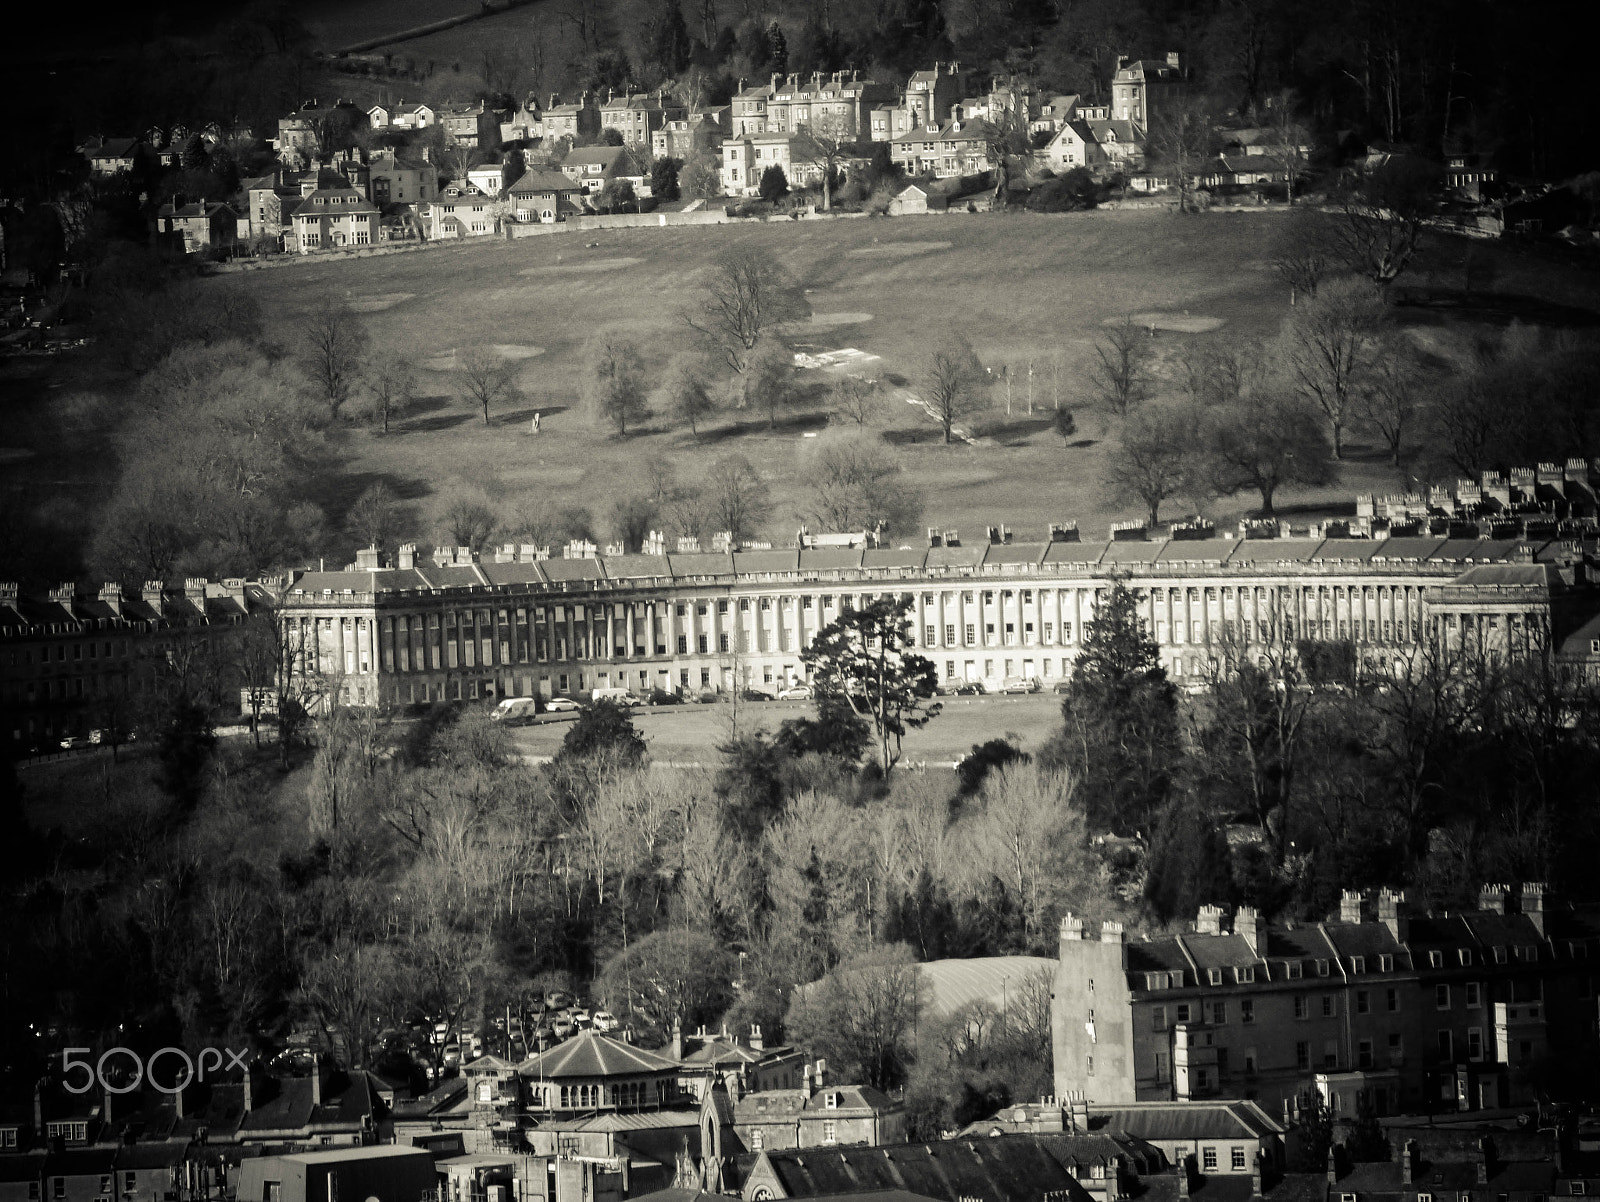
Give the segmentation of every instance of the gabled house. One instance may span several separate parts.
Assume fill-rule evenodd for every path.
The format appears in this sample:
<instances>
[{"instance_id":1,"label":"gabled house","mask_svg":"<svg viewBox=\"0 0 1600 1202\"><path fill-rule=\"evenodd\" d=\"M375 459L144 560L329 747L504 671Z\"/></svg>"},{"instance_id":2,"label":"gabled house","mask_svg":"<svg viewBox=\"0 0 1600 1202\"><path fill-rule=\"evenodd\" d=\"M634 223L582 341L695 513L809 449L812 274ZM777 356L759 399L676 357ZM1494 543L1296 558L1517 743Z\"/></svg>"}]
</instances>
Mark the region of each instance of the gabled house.
<instances>
[{"instance_id":1,"label":"gabled house","mask_svg":"<svg viewBox=\"0 0 1600 1202\"><path fill-rule=\"evenodd\" d=\"M598 192L613 178L619 174L625 154L625 147L592 146L576 148L569 153L561 164L561 171L577 183L585 194Z\"/></svg>"},{"instance_id":2,"label":"gabled house","mask_svg":"<svg viewBox=\"0 0 1600 1202\"><path fill-rule=\"evenodd\" d=\"M1077 167L1085 167L1099 175L1143 164L1144 140L1137 127L1130 121L1078 119L1067 120L1043 150L1043 157L1052 170L1062 174Z\"/></svg>"},{"instance_id":3,"label":"gabled house","mask_svg":"<svg viewBox=\"0 0 1600 1202\"><path fill-rule=\"evenodd\" d=\"M562 172L545 169L531 169L508 190L513 220L525 223L552 223L563 220L570 213L578 211L578 206L573 203L573 197L583 189Z\"/></svg>"},{"instance_id":4,"label":"gabled house","mask_svg":"<svg viewBox=\"0 0 1600 1202\"><path fill-rule=\"evenodd\" d=\"M449 136L463 146L483 150L494 150L499 144L499 117L483 103L469 106L441 107L437 113L438 122Z\"/></svg>"},{"instance_id":5,"label":"gabled house","mask_svg":"<svg viewBox=\"0 0 1600 1202\"><path fill-rule=\"evenodd\" d=\"M372 129L392 129L411 130L425 128L437 122L437 112L426 104L414 103L408 104L402 100L393 104L385 103L372 106L367 113Z\"/></svg>"},{"instance_id":6,"label":"gabled house","mask_svg":"<svg viewBox=\"0 0 1600 1202\"><path fill-rule=\"evenodd\" d=\"M1114 120L1131 122L1143 132L1147 132L1160 119L1163 112L1175 101L1186 95L1189 89L1188 75L1177 52L1169 52L1164 60L1133 60L1127 56L1119 56L1117 69L1112 80L1112 116Z\"/></svg>"},{"instance_id":7,"label":"gabled house","mask_svg":"<svg viewBox=\"0 0 1600 1202\"><path fill-rule=\"evenodd\" d=\"M793 133L809 126L855 139L870 128L870 113L876 106L894 101L899 96L896 87L869 79L863 80L856 71L827 74L815 71L807 81L798 75L774 76L765 107L765 133Z\"/></svg>"},{"instance_id":8,"label":"gabled house","mask_svg":"<svg viewBox=\"0 0 1600 1202\"><path fill-rule=\"evenodd\" d=\"M182 205L170 202L161 206L157 216L157 239L186 254L230 252L237 242L238 215L231 206L221 201L202 200Z\"/></svg>"},{"instance_id":9,"label":"gabled house","mask_svg":"<svg viewBox=\"0 0 1600 1202\"><path fill-rule=\"evenodd\" d=\"M18 1154L7 1148L6 1154L0 1155L0 1202L42 1202L44 1171L47 1156L41 1151Z\"/></svg>"},{"instance_id":10,"label":"gabled house","mask_svg":"<svg viewBox=\"0 0 1600 1202\"><path fill-rule=\"evenodd\" d=\"M1225 153L1214 158L1201 173L1201 183L1208 187L1251 186L1287 182L1289 172L1287 166L1276 155L1264 154L1237 155Z\"/></svg>"},{"instance_id":11,"label":"gabled house","mask_svg":"<svg viewBox=\"0 0 1600 1202\"><path fill-rule=\"evenodd\" d=\"M547 144L559 138L575 142L598 136L600 128L600 114L596 96L585 89L576 102L562 103L559 94L552 93L542 115L543 135Z\"/></svg>"},{"instance_id":12,"label":"gabled house","mask_svg":"<svg viewBox=\"0 0 1600 1202\"><path fill-rule=\"evenodd\" d=\"M654 133L669 120L681 119L684 113L681 108L667 106L661 94L624 92L621 96L612 95L600 107L601 130L617 130L626 145L650 147Z\"/></svg>"},{"instance_id":13,"label":"gabled house","mask_svg":"<svg viewBox=\"0 0 1600 1202\"><path fill-rule=\"evenodd\" d=\"M768 103L781 76L773 75L771 83L746 86L742 79L732 99L732 135L741 137L766 131L766 116Z\"/></svg>"},{"instance_id":14,"label":"gabled house","mask_svg":"<svg viewBox=\"0 0 1600 1202\"><path fill-rule=\"evenodd\" d=\"M428 206L428 235L431 240L456 239L488 235L495 232L497 223L495 199L471 183L451 183L441 190L439 197Z\"/></svg>"},{"instance_id":15,"label":"gabled house","mask_svg":"<svg viewBox=\"0 0 1600 1202\"><path fill-rule=\"evenodd\" d=\"M250 1083L246 1091L246 1108L234 1137L240 1144L349 1145L360 1146L375 1143L377 1111L368 1075L319 1068L309 1076Z\"/></svg>"},{"instance_id":16,"label":"gabled house","mask_svg":"<svg viewBox=\"0 0 1600 1202\"><path fill-rule=\"evenodd\" d=\"M145 149L145 144L134 138L94 139L79 147L79 151L88 162L92 175L105 178L133 169L141 152Z\"/></svg>"},{"instance_id":17,"label":"gabled house","mask_svg":"<svg viewBox=\"0 0 1600 1202\"><path fill-rule=\"evenodd\" d=\"M689 1040L700 1044L683 1057L684 1071L679 1082L701 1097L715 1084L725 1084L739 1095L770 1090L793 1090L802 1084L804 1070L809 1068L802 1051L786 1045L767 1046L758 1026L752 1026L749 1036L742 1039L723 1030L719 1035L708 1035L703 1029Z\"/></svg>"},{"instance_id":18,"label":"gabled house","mask_svg":"<svg viewBox=\"0 0 1600 1202\"><path fill-rule=\"evenodd\" d=\"M986 121L964 121L951 119L942 125L924 125L906 131L890 140L891 159L909 174L942 177L978 174L994 167L988 148L994 131Z\"/></svg>"},{"instance_id":19,"label":"gabled house","mask_svg":"<svg viewBox=\"0 0 1600 1202\"><path fill-rule=\"evenodd\" d=\"M826 1064L821 1060L804 1066L801 1088L758 1091L738 1098L733 1104L733 1130L751 1151L860 1145L876 1146L903 1143L907 1131L903 1107L872 1087L852 1085L830 1085L825 1082Z\"/></svg>"},{"instance_id":20,"label":"gabled house","mask_svg":"<svg viewBox=\"0 0 1600 1202\"><path fill-rule=\"evenodd\" d=\"M966 76L956 62L935 62L932 69L913 72L905 87L899 108L905 113L903 129L943 123L951 117L953 105L961 102L966 92ZM903 131L902 129L891 129L890 136Z\"/></svg>"},{"instance_id":21,"label":"gabled house","mask_svg":"<svg viewBox=\"0 0 1600 1202\"><path fill-rule=\"evenodd\" d=\"M1037 114L1030 123L1030 133L1059 131L1065 123L1078 116L1079 101L1080 97L1076 94L1054 94L1042 98Z\"/></svg>"},{"instance_id":22,"label":"gabled house","mask_svg":"<svg viewBox=\"0 0 1600 1202\"><path fill-rule=\"evenodd\" d=\"M406 204L413 205L432 201L438 195L438 171L434 164L424 159L415 159L391 152L373 154L369 164L370 199L380 207L391 204Z\"/></svg>"},{"instance_id":23,"label":"gabled house","mask_svg":"<svg viewBox=\"0 0 1600 1202\"><path fill-rule=\"evenodd\" d=\"M378 241L379 209L352 187L318 186L292 212L293 232L296 247L301 255L322 249L370 245Z\"/></svg>"},{"instance_id":24,"label":"gabled house","mask_svg":"<svg viewBox=\"0 0 1600 1202\"><path fill-rule=\"evenodd\" d=\"M725 139L732 135L732 106L723 105L692 112L681 118L668 120L651 137L651 152L656 158L669 157L687 159L701 153L715 153Z\"/></svg>"},{"instance_id":25,"label":"gabled house","mask_svg":"<svg viewBox=\"0 0 1600 1202\"><path fill-rule=\"evenodd\" d=\"M469 168L466 175L467 182L492 199L500 199L512 181L510 177L511 164L507 162L493 164L482 164Z\"/></svg>"}]
</instances>

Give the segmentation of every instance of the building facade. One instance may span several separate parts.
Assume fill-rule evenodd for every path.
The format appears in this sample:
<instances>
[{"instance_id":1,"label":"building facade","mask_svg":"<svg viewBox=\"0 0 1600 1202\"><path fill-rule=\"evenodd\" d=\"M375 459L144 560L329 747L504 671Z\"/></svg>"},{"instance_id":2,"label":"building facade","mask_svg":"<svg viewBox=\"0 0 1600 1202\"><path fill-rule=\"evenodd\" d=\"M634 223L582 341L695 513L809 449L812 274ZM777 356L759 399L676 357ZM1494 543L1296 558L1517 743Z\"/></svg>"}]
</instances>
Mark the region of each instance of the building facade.
<instances>
[{"instance_id":1,"label":"building facade","mask_svg":"<svg viewBox=\"0 0 1600 1202\"><path fill-rule=\"evenodd\" d=\"M1316 924L1270 926L1242 906L1229 926L1219 907L1203 907L1192 933L1134 940L1110 921L1094 936L1079 917L1063 918L1052 1019L1057 1092L1082 1091L1095 1109L1162 1099L1258 1098L1270 1108L1320 1103L1347 1115L1365 1104L1379 1115L1524 1105L1542 1089L1556 1045L1569 1060L1598 1064L1595 958L1600 958L1600 907L1563 907L1539 884L1529 883L1515 895L1503 887L1485 887L1476 910L1445 916L1414 914L1402 894L1384 890L1371 900L1347 890L1338 914Z\"/></svg>"}]
</instances>

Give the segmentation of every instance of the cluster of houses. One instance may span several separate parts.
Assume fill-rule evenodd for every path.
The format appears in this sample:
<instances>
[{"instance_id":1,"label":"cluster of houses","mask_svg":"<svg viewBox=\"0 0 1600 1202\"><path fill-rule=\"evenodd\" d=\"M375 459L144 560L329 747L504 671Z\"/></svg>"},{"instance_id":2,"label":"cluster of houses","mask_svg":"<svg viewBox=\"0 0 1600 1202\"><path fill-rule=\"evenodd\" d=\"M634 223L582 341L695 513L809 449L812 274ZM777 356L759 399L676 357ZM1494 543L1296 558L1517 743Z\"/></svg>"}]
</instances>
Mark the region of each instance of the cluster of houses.
<instances>
[{"instance_id":1,"label":"cluster of houses","mask_svg":"<svg viewBox=\"0 0 1600 1202\"><path fill-rule=\"evenodd\" d=\"M1027 142L1031 166L1059 174L1083 166L1100 178L1121 175L1134 190L1154 191L1173 182L1145 164L1151 128L1191 84L1176 53L1161 60L1119 59L1108 104L1087 104L1077 95L1054 95L1012 77L977 79L957 63L937 62L900 84L861 77L860 71L772 75L764 84L741 83L729 105L680 105L665 91L586 91L574 99L528 96L516 109L500 113L481 102L457 107L386 101L363 110L349 101L309 102L280 119L273 143L280 161L271 174L245 180L234 197L174 198L157 211L157 235L189 253L249 246L304 254L398 240L467 238L502 232L508 223L551 223L578 213L614 180L627 180L639 198L652 196L646 165L653 157L715 161L724 196L756 196L764 172L777 165L795 186L815 184L825 169L815 141L845 147L827 160L848 174L869 165L874 144L886 145L892 162L912 176L949 180L982 176ZM78 147L95 177L108 177L148 161L177 166L191 134L177 129L148 131L142 138L94 139ZM1262 129L1231 131L1224 153L1206 168L1205 183L1280 183L1290 170ZM436 141L471 152L486 165L450 177L427 148ZM407 136L418 148L360 151L345 134L357 129ZM505 164L513 150L536 150L545 165L514 173ZM201 139L221 142L221 132L208 130Z\"/></svg>"},{"instance_id":2,"label":"cluster of houses","mask_svg":"<svg viewBox=\"0 0 1600 1202\"><path fill-rule=\"evenodd\" d=\"M1506 1111L1384 1119L1381 1145L1358 1162L1320 1136L1311 1094L1285 1102L1281 1119L1255 1100L1225 1096L1128 1099L1114 1082L1014 1105L930 1140L910 1141L904 1104L868 1086L833 1081L825 1064L792 1047L767 1045L756 1027L746 1035L700 1032L657 1051L590 1029L518 1063L487 1054L419 1094L374 1072L313 1065L310 1075L274 1077L254 1068L173 1092L89 1090L77 1096L44 1079L25 1097L0 1101L0 1202L302 1202L370 1198L391 1202L675 1202L827 1198L882 1202L1114 1202L1134 1197L1170 1202L1552 1202L1600 1188L1594 1133L1554 1110L1530 1125ZM968 975L991 961L959 962Z\"/></svg>"}]
</instances>

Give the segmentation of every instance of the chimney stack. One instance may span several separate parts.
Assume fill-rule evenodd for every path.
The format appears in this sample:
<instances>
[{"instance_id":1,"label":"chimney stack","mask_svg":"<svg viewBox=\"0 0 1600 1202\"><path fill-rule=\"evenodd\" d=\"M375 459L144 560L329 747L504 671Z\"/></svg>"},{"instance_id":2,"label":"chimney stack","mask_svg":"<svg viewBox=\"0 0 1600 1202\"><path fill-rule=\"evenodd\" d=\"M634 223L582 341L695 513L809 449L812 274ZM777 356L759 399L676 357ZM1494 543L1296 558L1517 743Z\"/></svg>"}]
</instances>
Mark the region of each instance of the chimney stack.
<instances>
[{"instance_id":1,"label":"chimney stack","mask_svg":"<svg viewBox=\"0 0 1600 1202\"><path fill-rule=\"evenodd\" d=\"M1072 1091L1068 1096L1068 1114L1072 1128L1075 1132L1087 1134L1089 1126L1088 1103L1084 1091Z\"/></svg>"},{"instance_id":2,"label":"chimney stack","mask_svg":"<svg viewBox=\"0 0 1600 1202\"><path fill-rule=\"evenodd\" d=\"M115 615L121 616L122 596L120 586L114 582L105 582L99 592L98 598L102 604L106 605Z\"/></svg>"},{"instance_id":3,"label":"chimney stack","mask_svg":"<svg viewBox=\"0 0 1600 1202\"><path fill-rule=\"evenodd\" d=\"M1059 937L1061 942L1079 942L1083 941L1084 920L1068 912L1060 920Z\"/></svg>"},{"instance_id":4,"label":"chimney stack","mask_svg":"<svg viewBox=\"0 0 1600 1202\"><path fill-rule=\"evenodd\" d=\"M1378 919L1389 927L1391 934L1400 942L1406 942L1408 935L1408 920L1405 912L1406 904L1406 895L1404 890L1392 890L1384 887L1379 893L1377 901Z\"/></svg>"},{"instance_id":5,"label":"chimney stack","mask_svg":"<svg viewBox=\"0 0 1600 1202\"><path fill-rule=\"evenodd\" d=\"M397 566L402 570L412 570L415 566L417 546L413 542L399 546L397 553Z\"/></svg>"},{"instance_id":6,"label":"chimney stack","mask_svg":"<svg viewBox=\"0 0 1600 1202\"><path fill-rule=\"evenodd\" d=\"M1337 1185L1338 1177L1336 1147L1330 1147L1327 1155L1326 1170L1326 1180L1329 1185Z\"/></svg>"},{"instance_id":7,"label":"chimney stack","mask_svg":"<svg viewBox=\"0 0 1600 1202\"><path fill-rule=\"evenodd\" d=\"M1413 1184L1417 1146L1416 1141L1412 1140L1405 1140L1398 1146L1398 1156L1401 1172L1401 1185L1409 1186Z\"/></svg>"},{"instance_id":8,"label":"chimney stack","mask_svg":"<svg viewBox=\"0 0 1600 1202\"><path fill-rule=\"evenodd\" d=\"M1125 942L1125 935L1122 923L1105 919L1102 924L1101 942L1107 944L1121 944Z\"/></svg>"},{"instance_id":9,"label":"chimney stack","mask_svg":"<svg viewBox=\"0 0 1600 1202\"><path fill-rule=\"evenodd\" d=\"M813 1094L813 1068L811 1062L806 1062L802 1068L802 1090L808 1098Z\"/></svg>"},{"instance_id":10,"label":"chimney stack","mask_svg":"<svg viewBox=\"0 0 1600 1202\"><path fill-rule=\"evenodd\" d=\"M1537 929L1542 937L1545 933L1547 904L1551 901L1545 882L1524 882L1520 889L1521 911Z\"/></svg>"},{"instance_id":11,"label":"chimney stack","mask_svg":"<svg viewBox=\"0 0 1600 1202\"><path fill-rule=\"evenodd\" d=\"M1199 908L1195 928L1196 934L1218 935L1222 933L1222 921L1224 913L1223 907L1215 905L1204 905Z\"/></svg>"},{"instance_id":12,"label":"chimney stack","mask_svg":"<svg viewBox=\"0 0 1600 1202\"><path fill-rule=\"evenodd\" d=\"M1342 893L1340 908L1340 920L1345 923L1357 924L1361 922L1362 914L1362 894L1358 891L1345 889Z\"/></svg>"},{"instance_id":13,"label":"chimney stack","mask_svg":"<svg viewBox=\"0 0 1600 1202\"><path fill-rule=\"evenodd\" d=\"M814 1080L815 1088L819 1091L823 1089L825 1084L827 1063L825 1058L819 1058L815 1064L815 1073Z\"/></svg>"},{"instance_id":14,"label":"chimney stack","mask_svg":"<svg viewBox=\"0 0 1600 1202\"><path fill-rule=\"evenodd\" d=\"M1251 1186L1251 1202L1264 1197L1263 1182L1263 1170L1261 1153L1257 1150L1252 1159Z\"/></svg>"},{"instance_id":15,"label":"chimney stack","mask_svg":"<svg viewBox=\"0 0 1600 1202\"><path fill-rule=\"evenodd\" d=\"M1485 883L1480 889L1479 906L1481 910L1501 915L1505 914L1508 889L1502 884Z\"/></svg>"},{"instance_id":16,"label":"chimney stack","mask_svg":"<svg viewBox=\"0 0 1600 1202\"><path fill-rule=\"evenodd\" d=\"M676 1061L682 1061L684 1053L682 1025L680 1018L675 1017L673 1022L671 1046L671 1058Z\"/></svg>"},{"instance_id":17,"label":"chimney stack","mask_svg":"<svg viewBox=\"0 0 1600 1202\"><path fill-rule=\"evenodd\" d=\"M1260 957L1259 936L1259 915L1253 907L1239 906L1234 918L1234 933L1243 939L1253 954Z\"/></svg>"},{"instance_id":18,"label":"chimney stack","mask_svg":"<svg viewBox=\"0 0 1600 1202\"><path fill-rule=\"evenodd\" d=\"M320 1107L322 1103L320 1056L314 1053L313 1060L311 1081L312 1103L314 1107Z\"/></svg>"},{"instance_id":19,"label":"chimney stack","mask_svg":"<svg viewBox=\"0 0 1600 1202\"><path fill-rule=\"evenodd\" d=\"M759 1051L764 1050L764 1039L760 1026L752 1024L750 1029L750 1033L748 1046L753 1050Z\"/></svg>"},{"instance_id":20,"label":"chimney stack","mask_svg":"<svg viewBox=\"0 0 1600 1202\"><path fill-rule=\"evenodd\" d=\"M253 1109L253 1098L252 1075L250 1068L246 1065L243 1081L243 1112L248 1115Z\"/></svg>"}]
</instances>

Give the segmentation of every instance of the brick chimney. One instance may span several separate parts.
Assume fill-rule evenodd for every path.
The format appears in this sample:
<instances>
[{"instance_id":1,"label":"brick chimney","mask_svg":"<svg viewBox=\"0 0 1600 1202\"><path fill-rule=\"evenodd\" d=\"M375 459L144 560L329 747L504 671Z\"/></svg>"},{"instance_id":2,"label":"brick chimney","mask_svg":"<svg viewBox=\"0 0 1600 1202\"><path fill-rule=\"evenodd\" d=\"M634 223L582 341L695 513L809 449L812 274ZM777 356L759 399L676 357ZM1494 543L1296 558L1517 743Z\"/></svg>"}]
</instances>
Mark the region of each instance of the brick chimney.
<instances>
[{"instance_id":1,"label":"brick chimney","mask_svg":"<svg viewBox=\"0 0 1600 1202\"><path fill-rule=\"evenodd\" d=\"M1125 942L1125 935L1122 922L1106 920L1102 922L1101 942L1107 944L1121 944Z\"/></svg>"},{"instance_id":2,"label":"brick chimney","mask_svg":"<svg viewBox=\"0 0 1600 1202\"><path fill-rule=\"evenodd\" d=\"M1204 905L1199 908L1195 928L1196 934L1215 935L1221 934L1222 922L1225 911L1223 907L1215 905Z\"/></svg>"},{"instance_id":3,"label":"brick chimney","mask_svg":"<svg viewBox=\"0 0 1600 1202\"><path fill-rule=\"evenodd\" d=\"M1071 941L1075 942L1083 940L1084 920L1068 912L1061 918L1059 932L1060 941L1064 943Z\"/></svg>"},{"instance_id":4,"label":"brick chimney","mask_svg":"<svg viewBox=\"0 0 1600 1202\"><path fill-rule=\"evenodd\" d=\"M748 1046L753 1050L759 1051L764 1050L764 1039L760 1026L752 1024L748 1042Z\"/></svg>"},{"instance_id":5,"label":"brick chimney","mask_svg":"<svg viewBox=\"0 0 1600 1202\"><path fill-rule=\"evenodd\" d=\"M120 616L122 605L122 595L120 586L114 582L105 582L99 591L98 599L110 609L115 614Z\"/></svg>"},{"instance_id":6,"label":"brick chimney","mask_svg":"<svg viewBox=\"0 0 1600 1202\"><path fill-rule=\"evenodd\" d=\"M1416 1140L1405 1140L1398 1146L1397 1157L1400 1167L1402 1185L1409 1186L1413 1184L1417 1147Z\"/></svg>"},{"instance_id":7,"label":"brick chimney","mask_svg":"<svg viewBox=\"0 0 1600 1202\"><path fill-rule=\"evenodd\" d=\"M1480 889L1479 898L1479 908L1484 911L1501 915L1505 915L1508 890L1504 884L1485 883Z\"/></svg>"},{"instance_id":8,"label":"brick chimney","mask_svg":"<svg viewBox=\"0 0 1600 1202\"><path fill-rule=\"evenodd\" d=\"M399 546L397 553L397 566L402 570L412 570L415 566L417 546L413 542Z\"/></svg>"},{"instance_id":9,"label":"brick chimney","mask_svg":"<svg viewBox=\"0 0 1600 1202\"><path fill-rule=\"evenodd\" d=\"M1336 1147L1330 1147L1327 1155L1326 1168L1326 1180L1329 1185L1337 1185L1338 1175Z\"/></svg>"},{"instance_id":10,"label":"brick chimney","mask_svg":"<svg viewBox=\"0 0 1600 1202\"><path fill-rule=\"evenodd\" d=\"M1089 1123L1088 1103L1084 1091L1072 1091L1068 1097L1068 1114L1073 1130L1080 1133L1088 1133Z\"/></svg>"},{"instance_id":11,"label":"brick chimney","mask_svg":"<svg viewBox=\"0 0 1600 1202\"><path fill-rule=\"evenodd\" d=\"M243 1079L243 1112L248 1115L253 1109L253 1095L252 1074L250 1069L247 1065Z\"/></svg>"},{"instance_id":12,"label":"brick chimney","mask_svg":"<svg viewBox=\"0 0 1600 1202\"><path fill-rule=\"evenodd\" d=\"M1404 942L1408 939L1408 918L1406 912L1406 895L1404 890L1393 890L1386 888L1379 891L1377 902L1377 918L1386 925L1397 941Z\"/></svg>"},{"instance_id":13,"label":"brick chimney","mask_svg":"<svg viewBox=\"0 0 1600 1202\"><path fill-rule=\"evenodd\" d=\"M356 569L360 571L370 571L374 572L382 569L382 552L375 546L357 550Z\"/></svg>"},{"instance_id":14,"label":"brick chimney","mask_svg":"<svg viewBox=\"0 0 1600 1202\"><path fill-rule=\"evenodd\" d=\"M806 1062L802 1067L802 1090L808 1098L813 1092L813 1067L810 1062Z\"/></svg>"},{"instance_id":15,"label":"brick chimney","mask_svg":"<svg viewBox=\"0 0 1600 1202\"><path fill-rule=\"evenodd\" d=\"M159 612L161 609L164 591L164 581L145 581L141 591L142 600Z\"/></svg>"}]
</instances>

